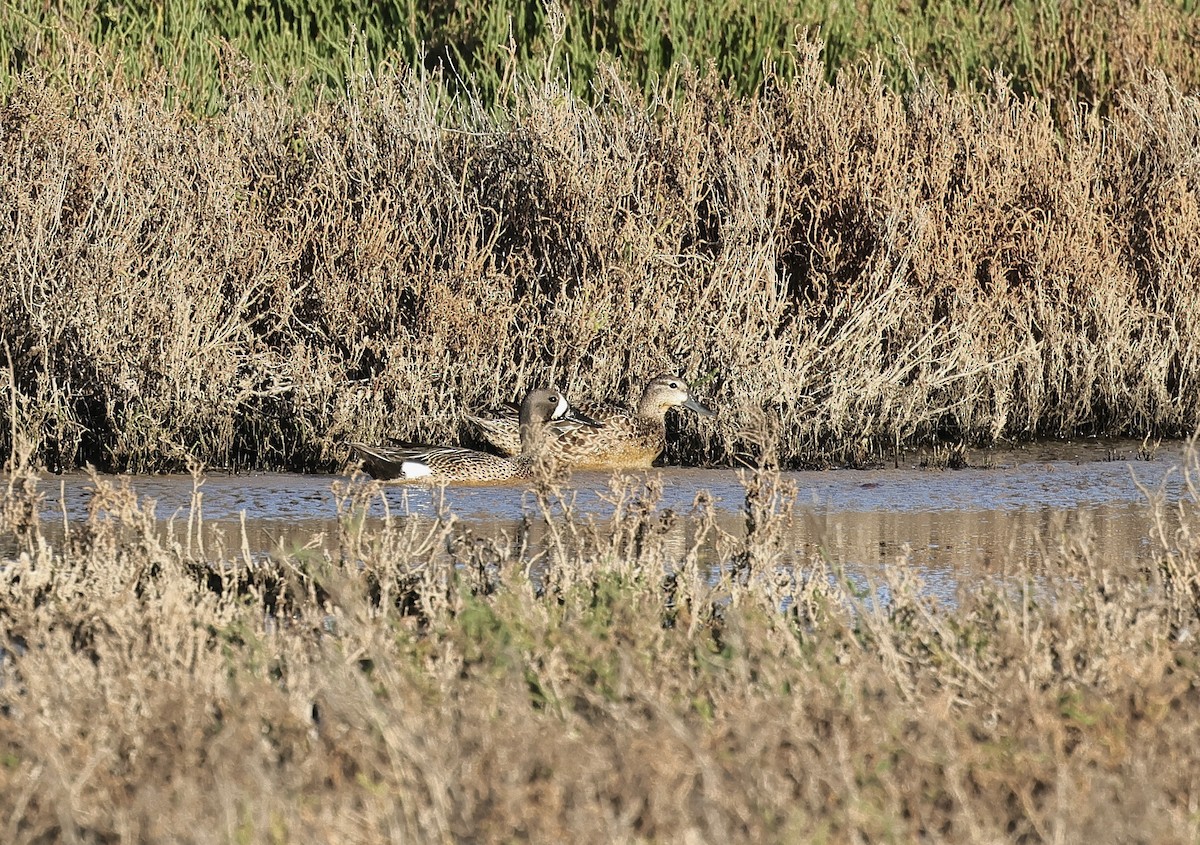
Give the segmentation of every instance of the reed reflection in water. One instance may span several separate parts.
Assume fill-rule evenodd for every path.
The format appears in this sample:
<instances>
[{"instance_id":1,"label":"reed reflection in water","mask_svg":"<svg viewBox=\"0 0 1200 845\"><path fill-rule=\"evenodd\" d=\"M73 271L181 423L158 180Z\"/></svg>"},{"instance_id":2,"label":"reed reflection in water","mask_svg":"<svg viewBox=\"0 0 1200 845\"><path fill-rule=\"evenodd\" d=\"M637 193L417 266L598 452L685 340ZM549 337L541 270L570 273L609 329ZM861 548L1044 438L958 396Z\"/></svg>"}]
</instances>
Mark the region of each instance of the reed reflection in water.
<instances>
[{"instance_id":1,"label":"reed reflection in water","mask_svg":"<svg viewBox=\"0 0 1200 845\"><path fill-rule=\"evenodd\" d=\"M796 487L795 507L772 548L772 565L797 569L820 559L866 574L903 566L922 579L930 592L948 598L971 579L1004 577L1010 568L1036 566L1046 546L1085 536L1111 559L1140 563L1148 555L1146 498L1133 476L1154 488L1164 481L1167 500L1179 494L1177 448L1161 448L1154 460L1129 463L1089 459L1047 461L1048 453L998 468L944 472L903 469L786 473L781 480ZM616 513L642 496L651 538L667 568L690 554L715 572L727 566L746 533L746 474L732 471L663 469L615 480L603 473L577 473L555 501L540 504L529 487L377 488L356 530L381 530L388 520L433 527L440 518L451 523L441 555L455 556L471 545L489 545L494 556L536 568L563 530L592 532L598 539L621 529ZM186 553L229 564L266 562L296 555L336 555L345 524L337 492L365 482L330 476L275 474L240 476L211 474L197 485L190 476L152 476L103 479L109 483L128 484L142 499L151 498L164 542L186 545ZM85 473L43 478L43 531L57 542L87 517L93 482Z\"/></svg>"}]
</instances>

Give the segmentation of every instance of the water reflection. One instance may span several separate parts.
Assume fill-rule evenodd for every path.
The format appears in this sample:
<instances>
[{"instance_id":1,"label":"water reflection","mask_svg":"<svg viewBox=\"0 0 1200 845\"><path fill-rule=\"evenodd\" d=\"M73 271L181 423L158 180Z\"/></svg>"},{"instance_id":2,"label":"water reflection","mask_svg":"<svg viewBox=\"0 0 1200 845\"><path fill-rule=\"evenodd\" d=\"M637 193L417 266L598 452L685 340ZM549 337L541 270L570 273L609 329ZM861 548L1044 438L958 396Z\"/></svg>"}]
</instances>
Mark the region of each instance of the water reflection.
<instances>
[{"instance_id":1,"label":"water reflection","mask_svg":"<svg viewBox=\"0 0 1200 845\"><path fill-rule=\"evenodd\" d=\"M1152 461L1104 461L1113 454L1137 454L1137 443L1126 442L1122 448L1092 440L1084 445L1060 443L1058 452L1044 445L971 457L994 468L939 472L912 468L788 473L784 477L798 491L796 513L779 549L779 564L801 568L819 557L867 572L902 565L919 575L931 592L949 597L964 580L1005 576L1011 569L1043 559L1044 547L1085 530L1108 559L1145 560L1149 553L1145 496L1135 481L1162 489L1169 501L1180 496L1182 443L1160 447ZM338 538L338 495L333 486L353 483L346 477L289 474L211 475L195 488L191 476L147 476L125 479L142 499L151 499L165 538L187 537L205 557L234 561L332 549ZM406 520L431 521L440 511L454 516L458 541L540 549L549 527L529 488L518 485L436 488L390 486L379 489L367 517L379 525L386 514ZM696 543L698 493L709 491L716 529L699 551L704 566L728 563L721 538L738 538L744 531L745 489L738 471L669 468L628 476L625 494L636 496L649 479L662 485L655 509L663 525L658 537L666 559L680 560ZM43 478L43 525L48 535L59 538L86 517L94 483L83 473ZM613 517L616 485L607 473L578 473L567 486L569 505L602 532ZM192 537L185 525L199 516L205 526Z\"/></svg>"}]
</instances>

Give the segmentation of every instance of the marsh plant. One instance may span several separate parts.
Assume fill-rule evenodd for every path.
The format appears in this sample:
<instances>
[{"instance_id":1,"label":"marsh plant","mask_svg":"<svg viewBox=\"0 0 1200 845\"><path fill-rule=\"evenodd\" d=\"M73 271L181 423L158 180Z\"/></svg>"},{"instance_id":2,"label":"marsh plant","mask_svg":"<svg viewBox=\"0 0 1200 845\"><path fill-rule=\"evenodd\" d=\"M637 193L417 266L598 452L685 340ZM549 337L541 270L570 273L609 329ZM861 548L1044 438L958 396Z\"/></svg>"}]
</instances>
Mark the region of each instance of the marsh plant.
<instances>
[{"instance_id":1,"label":"marsh plant","mask_svg":"<svg viewBox=\"0 0 1200 845\"><path fill-rule=\"evenodd\" d=\"M1148 562L1110 559L1084 527L1041 536L1037 560L1022 556L1001 567L1003 577L968 580L949 604L930 596L905 562L853 574L812 536L813 558L781 565L780 545L802 510L772 470L746 475L745 530L722 530L703 494L688 514L663 510L655 482L615 479L607 495L612 516L601 525L547 481L528 494L523 526L512 535L477 537L451 515L366 517L384 503L379 486L359 478L336 486L341 521L335 535L265 559L239 554L237 538L199 554L202 517L181 515L166 525L128 483L96 477L88 517L52 540L33 481L10 477L0 510L0 826L4 842L513 841L1108 841L1190 842L1196 839L1200 590L1196 455L1190 454L1185 498L1174 504L1147 490Z\"/></svg>"},{"instance_id":2,"label":"marsh plant","mask_svg":"<svg viewBox=\"0 0 1200 845\"><path fill-rule=\"evenodd\" d=\"M763 456L747 433L765 416L778 428L776 459L785 467L882 461L901 448L1081 433L1189 435L1200 421L1198 289L1200 105L1162 74L1149 73L1116 92L1108 118L1073 104L1064 120L998 75L981 91L956 90L930 77L898 94L873 64L858 64L829 81L821 44L803 39L745 96L711 70L679 65L647 99L619 63L600 63L585 100L559 76L512 73L502 108L449 93L418 65L353 76L342 95L303 107L234 66L222 79L228 105L204 119L171 102L168 74L133 83L88 51L66 52L54 72L35 63L16 79L0 113L0 329L0 411L31 437L39 466L182 471L192 459L211 467L326 470L345 465L347 441L456 442L463 410L509 401L535 385L562 383L574 398L630 399L653 374L677 371L721 413L716 420L678 424L668 462L755 466ZM11 425L1 425L0 452L9 454Z\"/></svg>"},{"instance_id":3,"label":"marsh plant","mask_svg":"<svg viewBox=\"0 0 1200 845\"><path fill-rule=\"evenodd\" d=\"M995 68L1012 76L1017 91L1058 105L1065 117L1074 103L1086 102L1106 114L1120 91L1150 67L1164 71L1185 91L1200 83L1200 58L1194 48L1200 33L1194 0L1099 0L1095 2L909 3L901 0L831 3L818 0L731 0L713 5L677 0L460 0L435 4L413 0L268 0L250 5L224 0L132 0L117 6L97 0L10 0L0 11L0 92L10 91L20 74L36 66L57 74L80 52L103 56L109 72L134 80L170 75L169 101L200 115L219 112L236 98L227 83L231 75L249 72L257 82L284 87L288 103L303 108L341 95L357 76L404 64L439 71L439 87L478 98L488 109L509 103L514 76L552 73L585 102L604 95L591 84L609 57L619 57L636 93L650 97L680 63L709 67L739 95L755 94L773 71L788 75L796 69L785 60L799 33L819 33L827 44L822 70L829 81L866 60L876 62L889 89L910 93L923 75L943 79L956 90L985 89Z\"/></svg>"}]
</instances>

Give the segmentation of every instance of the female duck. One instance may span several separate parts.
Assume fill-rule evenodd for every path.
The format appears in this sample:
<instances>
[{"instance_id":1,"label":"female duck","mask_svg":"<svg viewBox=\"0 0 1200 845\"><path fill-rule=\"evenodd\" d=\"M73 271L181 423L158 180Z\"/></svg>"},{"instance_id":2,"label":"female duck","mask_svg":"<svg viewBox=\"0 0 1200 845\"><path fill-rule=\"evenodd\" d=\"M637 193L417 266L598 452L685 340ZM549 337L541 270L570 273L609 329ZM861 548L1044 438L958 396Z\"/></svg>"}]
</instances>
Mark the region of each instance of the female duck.
<instances>
[{"instance_id":1,"label":"female duck","mask_svg":"<svg viewBox=\"0 0 1200 845\"><path fill-rule=\"evenodd\" d=\"M552 421L587 427L598 427L602 424L574 411L562 390L551 388L530 391L521 403L519 413L519 432L520 452L514 457L505 457L465 448L416 445L404 446L372 446L356 443L350 444L352 450L361 460L365 471L376 479L405 481L492 482L527 478L532 475L534 466L543 449L545 427Z\"/></svg>"},{"instance_id":2,"label":"female duck","mask_svg":"<svg viewBox=\"0 0 1200 845\"><path fill-rule=\"evenodd\" d=\"M579 403L584 412L601 423L603 427L586 427L566 420L550 422L547 433L553 435L549 447L557 459L574 468L597 469L648 468L666 447L665 415L672 408L684 408L704 417L714 416L714 412L695 398L686 382L677 376L666 374L657 376L648 383L635 409L631 410L607 403ZM507 406L467 417L477 428L483 439L508 455L516 454L521 448L518 416L514 408Z\"/></svg>"}]
</instances>

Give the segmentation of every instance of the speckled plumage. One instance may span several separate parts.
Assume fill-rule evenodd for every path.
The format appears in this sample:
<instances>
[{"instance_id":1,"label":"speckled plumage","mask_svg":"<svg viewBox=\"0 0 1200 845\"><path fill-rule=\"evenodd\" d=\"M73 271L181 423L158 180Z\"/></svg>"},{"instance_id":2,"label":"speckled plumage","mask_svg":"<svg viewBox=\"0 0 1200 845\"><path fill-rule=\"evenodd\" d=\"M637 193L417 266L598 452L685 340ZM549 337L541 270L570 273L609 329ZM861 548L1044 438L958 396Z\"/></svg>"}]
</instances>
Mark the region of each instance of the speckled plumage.
<instances>
[{"instance_id":1,"label":"speckled plumage","mask_svg":"<svg viewBox=\"0 0 1200 845\"><path fill-rule=\"evenodd\" d=\"M469 483L486 483L527 478L532 475L547 422L558 421L584 427L599 426L597 422L579 413L568 403L565 394L555 388L530 391L521 403L518 419L520 450L515 456L502 456L461 447L417 445L399 446L374 446L358 443L350 444L353 453L361 460L364 470L374 478L382 480Z\"/></svg>"},{"instance_id":2,"label":"speckled plumage","mask_svg":"<svg viewBox=\"0 0 1200 845\"><path fill-rule=\"evenodd\" d=\"M685 408L703 416L712 416L714 412L696 400L686 382L677 376L667 374L655 377L647 385L635 410L607 403L580 403L579 410L603 424L603 428L590 428L568 421L554 421L548 426L549 448L557 460L577 469L649 468L666 446L665 414L673 407ZM483 439L508 456L520 452L518 416L514 407L505 406L465 417L476 427Z\"/></svg>"}]
</instances>

